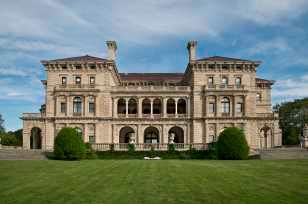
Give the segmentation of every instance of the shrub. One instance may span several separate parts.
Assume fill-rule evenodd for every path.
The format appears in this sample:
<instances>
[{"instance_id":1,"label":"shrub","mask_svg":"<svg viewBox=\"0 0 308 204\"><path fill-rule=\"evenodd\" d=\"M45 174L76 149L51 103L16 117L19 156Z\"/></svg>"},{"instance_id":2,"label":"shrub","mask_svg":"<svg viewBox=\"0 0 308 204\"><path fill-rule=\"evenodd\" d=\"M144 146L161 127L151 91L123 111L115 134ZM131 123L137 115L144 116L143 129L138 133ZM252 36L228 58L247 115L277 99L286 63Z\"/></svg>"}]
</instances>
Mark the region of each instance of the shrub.
<instances>
[{"instance_id":1,"label":"shrub","mask_svg":"<svg viewBox=\"0 0 308 204\"><path fill-rule=\"evenodd\" d=\"M16 135L8 134L5 133L0 136L1 138L1 143L2 145L11 146L20 146L20 142L18 140L15 136Z\"/></svg>"},{"instance_id":2,"label":"shrub","mask_svg":"<svg viewBox=\"0 0 308 204\"><path fill-rule=\"evenodd\" d=\"M295 129L297 128L291 128L286 131L287 138L286 136L285 144L290 145L294 145L299 144L299 134L297 130Z\"/></svg>"},{"instance_id":3,"label":"shrub","mask_svg":"<svg viewBox=\"0 0 308 204\"><path fill-rule=\"evenodd\" d=\"M221 132L216 146L217 155L219 159L223 159L238 160L246 159L248 158L249 148L243 131L240 129L233 127L232 128L228 128Z\"/></svg>"},{"instance_id":4,"label":"shrub","mask_svg":"<svg viewBox=\"0 0 308 204\"><path fill-rule=\"evenodd\" d=\"M130 152L130 153L135 151L135 145L130 143L129 145L128 143L128 152Z\"/></svg>"},{"instance_id":5,"label":"shrub","mask_svg":"<svg viewBox=\"0 0 308 204\"><path fill-rule=\"evenodd\" d=\"M55 140L55 145L54 154L57 159L68 160L79 160L84 158L85 157L86 149L85 145L82 140L82 139L78 134L76 130L72 128L65 128L61 129L57 136Z\"/></svg>"},{"instance_id":6,"label":"shrub","mask_svg":"<svg viewBox=\"0 0 308 204\"><path fill-rule=\"evenodd\" d=\"M175 149L175 145L173 144L168 144L168 150L170 153L174 153L176 150Z\"/></svg>"},{"instance_id":7,"label":"shrub","mask_svg":"<svg viewBox=\"0 0 308 204\"><path fill-rule=\"evenodd\" d=\"M96 159L97 157L97 156L90 143L85 143L86 153L86 157L85 155L86 159Z\"/></svg>"}]
</instances>

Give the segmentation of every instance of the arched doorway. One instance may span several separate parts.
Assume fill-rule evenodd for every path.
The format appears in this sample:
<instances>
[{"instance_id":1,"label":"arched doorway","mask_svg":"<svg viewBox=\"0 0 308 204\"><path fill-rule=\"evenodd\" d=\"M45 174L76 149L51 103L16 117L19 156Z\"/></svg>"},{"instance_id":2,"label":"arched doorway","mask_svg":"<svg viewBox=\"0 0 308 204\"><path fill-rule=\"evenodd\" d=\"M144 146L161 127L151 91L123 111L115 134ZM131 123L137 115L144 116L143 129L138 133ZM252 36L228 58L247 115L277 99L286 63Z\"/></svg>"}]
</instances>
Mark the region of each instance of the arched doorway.
<instances>
[{"instance_id":1,"label":"arched doorway","mask_svg":"<svg viewBox=\"0 0 308 204\"><path fill-rule=\"evenodd\" d=\"M119 143L128 143L130 142L130 138L135 131L133 130L134 129L128 126L126 126L122 128L121 129L119 133Z\"/></svg>"},{"instance_id":2,"label":"arched doorway","mask_svg":"<svg viewBox=\"0 0 308 204\"><path fill-rule=\"evenodd\" d=\"M263 126L260 130L261 135L260 142L261 149L262 148L268 149L266 148L270 147L268 143L268 139L271 135L271 128L265 124L264 127Z\"/></svg>"},{"instance_id":3,"label":"arched doorway","mask_svg":"<svg viewBox=\"0 0 308 204\"><path fill-rule=\"evenodd\" d=\"M41 129L37 127L33 127L31 130L30 143L30 149L41 149L42 147L42 142Z\"/></svg>"},{"instance_id":4,"label":"arched doorway","mask_svg":"<svg viewBox=\"0 0 308 204\"><path fill-rule=\"evenodd\" d=\"M152 127L147 127L144 131L144 143L149 144L158 144L159 142L159 130L157 128L150 126Z\"/></svg>"},{"instance_id":5,"label":"arched doorway","mask_svg":"<svg viewBox=\"0 0 308 204\"><path fill-rule=\"evenodd\" d=\"M184 132L182 128L177 126L175 126L171 128L168 133L169 137L173 134L174 137L173 140L174 143L184 143Z\"/></svg>"}]
</instances>

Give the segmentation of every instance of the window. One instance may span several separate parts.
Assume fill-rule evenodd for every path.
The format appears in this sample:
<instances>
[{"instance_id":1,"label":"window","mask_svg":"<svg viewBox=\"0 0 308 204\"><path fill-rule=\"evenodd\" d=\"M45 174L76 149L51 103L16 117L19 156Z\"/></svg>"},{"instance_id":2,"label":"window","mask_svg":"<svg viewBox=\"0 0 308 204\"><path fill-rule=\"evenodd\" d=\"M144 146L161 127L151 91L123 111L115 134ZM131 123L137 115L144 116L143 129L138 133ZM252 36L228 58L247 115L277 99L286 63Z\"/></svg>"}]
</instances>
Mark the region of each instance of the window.
<instances>
[{"instance_id":1,"label":"window","mask_svg":"<svg viewBox=\"0 0 308 204\"><path fill-rule=\"evenodd\" d=\"M67 65L63 64L65 65L61 65L62 70L63 69L67 69Z\"/></svg>"},{"instance_id":2,"label":"window","mask_svg":"<svg viewBox=\"0 0 308 204\"><path fill-rule=\"evenodd\" d=\"M243 103L237 103L236 106L236 112L238 113L242 113L243 111Z\"/></svg>"},{"instance_id":3,"label":"window","mask_svg":"<svg viewBox=\"0 0 308 204\"><path fill-rule=\"evenodd\" d=\"M90 78L90 83L91 85L95 84L95 78L96 77L92 76Z\"/></svg>"},{"instance_id":4,"label":"window","mask_svg":"<svg viewBox=\"0 0 308 204\"><path fill-rule=\"evenodd\" d=\"M93 63L91 66L90 64L90 69L96 69L96 67Z\"/></svg>"},{"instance_id":5,"label":"window","mask_svg":"<svg viewBox=\"0 0 308 204\"><path fill-rule=\"evenodd\" d=\"M223 85L227 85L228 83L228 78L226 77L222 77L222 83Z\"/></svg>"},{"instance_id":6,"label":"window","mask_svg":"<svg viewBox=\"0 0 308 204\"><path fill-rule=\"evenodd\" d=\"M81 84L81 77L77 76L76 75L75 82L78 86L79 85Z\"/></svg>"},{"instance_id":7,"label":"window","mask_svg":"<svg viewBox=\"0 0 308 204\"><path fill-rule=\"evenodd\" d=\"M257 93L256 96L256 100L257 102L261 102L261 93Z\"/></svg>"},{"instance_id":8,"label":"window","mask_svg":"<svg viewBox=\"0 0 308 204\"><path fill-rule=\"evenodd\" d=\"M230 102L228 98L226 97L224 97L221 101L222 109L222 113L229 113L230 111Z\"/></svg>"},{"instance_id":9,"label":"window","mask_svg":"<svg viewBox=\"0 0 308 204\"><path fill-rule=\"evenodd\" d=\"M209 85L213 85L214 83L214 78L212 77L208 77L208 83Z\"/></svg>"},{"instance_id":10,"label":"window","mask_svg":"<svg viewBox=\"0 0 308 204\"><path fill-rule=\"evenodd\" d=\"M81 97L75 97L73 100L73 112L76 113L81 113L82 111L82 101Z\"/></svg>"},{"instance_id":11,"label":"window","mask_svg":"<svg viewBox=\"0 0 308 204\"><path fill-rule=\"evenodd\" d=\"M90 144L94 144L95 142L95 136L91 134L89 134L89 142Z\"/></svg>"},{"instance_id":12,"label":"window","mask_svg":"<svg viewBox=\"0 0 308 204\"><path fill-rule=\"evenodd\" d=\"M209 113L214 113L215 111L215 103L211 102L210 104L209 102Z\"/></svg>"},{"instance_id":13,"label":"window","mask_svg":"<svg viewBox=\"0 0 308 204\"><path fill-rule=\"evenodd\" d=\"M62 85L66 85L67 83L67 77L62 77L61 81Z\"/></svg>"},{"instance_id":14,"label":"window","mask_svg":"<svg viewBox=\"0 0 308 204\"><path fill-rule=\"evenodd\" d=\"M77 135L78 136L82 138L82 136L83 132L81 128L77 127L75 127L75 128Z\"/></svg>"},{"instance_id":15,"label":"window","mask_svg":"<svg viewBox=\"0 0 308 204\"><path fill-rule=\"evenodd\" d=\"M64 102L63 101L60 105L60 112L62 113L66 113L66 103Z\"/></svg>"},{"instance_id":16,"label":"window","mask_svg":"<svg viewBox=\"0 0 308 204\"><path fill-rule=\"evenodd\" d=\"M94 125L90 125L89 127L89 131L88 136L89 142L90 144L94 144L95 142L95 130Z\"/></svg>"},{"instance_id":17,"label":"window","mask_svg":"<svg viewBox=\"0 0 308 204\"><path fill-rule=\"evenodd\" d=\"M238 76L235 80L235 84L236 86L240 86L241 84L241 78L239 77Z\"/></svg>"},{"instance_id":18,"label":"window","mask_svg":"<svg viewBox=\"0 0 308 204\"><path fill-rule=\"evenodd\" d=\"M82 68L81 65L75 65L76 70L77 69L81 69Z\"/></svg>"},{"instance_id":19,"label":"window","mask_svg":"<svg viewBox=\"0 0 308 204\"><path fill-rule=\"evenodd\" d=\"M92 96L90 97L89 98L89 113L94 113L95 112L95 108L94 97Z\"/></svg>"}]
</instances>

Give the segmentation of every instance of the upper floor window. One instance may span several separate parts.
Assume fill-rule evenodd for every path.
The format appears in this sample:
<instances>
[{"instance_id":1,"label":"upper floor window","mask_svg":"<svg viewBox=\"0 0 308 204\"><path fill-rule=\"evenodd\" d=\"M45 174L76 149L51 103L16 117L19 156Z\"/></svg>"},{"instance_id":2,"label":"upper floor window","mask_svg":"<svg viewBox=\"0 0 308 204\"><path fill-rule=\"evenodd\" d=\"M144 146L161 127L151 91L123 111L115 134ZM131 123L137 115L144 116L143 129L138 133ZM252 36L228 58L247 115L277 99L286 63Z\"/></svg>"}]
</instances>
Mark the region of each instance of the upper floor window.
<instances>
[{"instance_id":1,"label":"upper floor window","mask_svg":"<svg viewBox=\"0 0 308 204\"><path fill-rule=\"evenodd\" d=\"M235 85L238 86L242 85L241 84L241 78L240 77L236 77L235 81Z\"/></svg>"},{"instance_id":2,"label":"upper floor window","mask_svg":"<svg viewBox=\"0 0 308 204\"><path fill-rule=\"evenodd\" d=\"M213 85L214 83L214 77L208 77L208 83L209 85Z\"/></svg>"},{"instance_id":3,"label":"upper floor window","mask_svg":"<svg viewBox=\"0 0 308 204\"><path fill-rule=\"evenodd\" d=\"M224 97L221 101L222 108L222 112L225 113L229 113L230 111L230 100L226 97Z\"/></svg>"},{"instance_id":4,"label":"upper floor window","mask_svg":"<svg viewBox=\"0 0 308 204\"><path fill-rule=\"evenodd\" d=\"M73 112L76 113L81 113L82 111L82 98L80 97L75 97L73 100Z\"/></svg>"},{"instance_id":5,"label":"upper floor window","mask_svg":"<svg viewBox=\"0 0 308 204\"><path fill-rule=\"evenodd\" d=\"M95 97L91 96L89 98L89 113L94 113L95 111L95 107L94 98Z\"/></svg>"},{"instance_id":6,"label":"upper floor window","mask_svg":"<svg viewBox=\"0 0 308 204\"><path fill-rule=\"evenodd\" d=\"M257 93L256 96L256 100L257 102L261 102L261 93Z\"/></svg>"},{"instance_id":7,"label":"upper floor window","mask_svg":"<svg viewBox=\"0 0 308 204\"><path fill-rule=\"evenodd\" d=\"M210 102L209 105L209 113L214 113L215 111L215 103L214 102Z\"/></svg>"},{"instance_id":8,"label":"upper floor window","mask_svg":"<svg viewBox=\"0 0 308 204\"><path fill-rule=\"evenodd\" d=\"M243 103L237 103L236 106L236 112L238 113L242 113L243 111Z\"/></svg>"},{"instance_id":9,"label":"upper floor window","mask_svg":"<svg viewBox=\"0 0 308 204\"><path fill-rule=\"evenodd\" d=\"M222 83L223 85L227 85L228 83L228 78L226 77L222 77Z\"/></svg>"},{"instance_id":10,"label":"upper floor window","mask_svg":"<svg viewBox=\"0 0 308 204\"><path fill-rule=\"evenodd\" d=\"M95 84L95 77L94 76L90 76L90 83L91 85Z\"/></svg>"},{"instance_id":11,"label":"upper floor window","mask_svg":"<svg viewBox=\"0 0 308 204\"><path fill-rule=\"evenodd\" d=\"M96 65L94 64L92 64L88 67L90 67L90 69L96 69Z\"/></svg>"},{"instance_id":12,"label":"upper floor window","mask_svg":"<svg viewBox=\"0 0 308 204\"><path fill-rule=\"evenodd\" d=\"M76 69L81 69L82 68L80 64L76 65L75 66Z\"/></svg>"},{"instance_id":13,"label":"upper floor window","mask_svg":"<svg viewBox=\"0 0 308 204\"><path fill-rule=\"evenodd\" d=\"M62 113L66 113L66 103L64 102L63 101L60 105L60 112Z\"/></svg>"},{"instance_id":14,"label":"upper floor window","mask_svg":"<svg viewBox=\"0 0 308 204\"><path fill-rule=\"evenodd\" d=\"M67 77L62 77L61 83L63 84L61 85L66 85L67 83Z\"/></svg>"},{"instance_id":15,"label":"upper floor window","mask_svg":"<svg viewBox=\"0 0 308 204\"><path fill-rule=\"evenodd\" d=\"M80 85L81 83L81 77L80 76L76 76L75 79L75 84Z\"/></svg>"}]
</instances>

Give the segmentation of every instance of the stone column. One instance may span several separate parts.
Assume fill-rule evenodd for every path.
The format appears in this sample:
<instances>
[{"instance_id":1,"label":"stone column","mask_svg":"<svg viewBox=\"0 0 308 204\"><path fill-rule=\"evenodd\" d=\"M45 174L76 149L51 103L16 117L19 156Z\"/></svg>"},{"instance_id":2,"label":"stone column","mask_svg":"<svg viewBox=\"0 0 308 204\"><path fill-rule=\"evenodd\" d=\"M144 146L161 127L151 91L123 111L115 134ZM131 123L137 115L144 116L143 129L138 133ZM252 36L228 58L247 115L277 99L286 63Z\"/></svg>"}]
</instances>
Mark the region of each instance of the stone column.
<instances>
[{"instance_id":1,"label":"stone column","mask_svg":"<svg viewBox=\"0 0 308 204\"><path fill-rule=\"evenodd\" d=\"M163 117L166 118L167 116L167 98L163 98Z\"/></svg>"},{"instance_id":2,"label":"stone column","mask_svg":"<svg viewBox=\"0 0 308 204\"><path fill-rule=\"evenodd\" d=\"M243 116L247 116L247 95L244 95L243 105L244 107Z\"/></svg>"},{"instance_id":3,"label":"stone column","mask_svg":"<svg viewBox=\"0 0 308 204\"><path fill-rule=\"evenodd\" d=\"M85 143L88 142L89 142L88 133L88 125L86 124L84 124L84 129L83 127L84 130L83 132L84 136L83 134L84 139L83 137Z\"/></svg>"},{"instance_id":4,"label":"stone column","mask_svg":"<svg viewBox=\"0 0 308 204\"><path fill-rule=\"evenodd\" d=\"M118 114L117 116L117 103L118 99L117 98L113 98L113 117L116 118L117 118Z\"/></svg>"},{"instance_id":5,"label":"stone column","mask_svg":"<svg viewBox=\"0 0 308 204\"><path fill-rule=\"evenodd\" d=\"M70 116L71 114L71 103L70 96L67 96L66 99L66 107L67 105L66 110L66 116Z\"/></svg>"},{"instance_id":6,"label":"stone column","mask_svg":"<svg viewBox=\"0 0 308 204\"><path fill-rule=\"evenodd\" d=\"M178 98L176 98L175 101L175 116L177 119L178 115L177 106Z\"/></svg>"},{"instance_id":7,"label":"stone column","mask_svg":"<svg viewBox=\"0 0 308 204\"><path fill-rule=\"evenodd\" d=\"M153 98L150 98L150 106L151 104L150 113L150 117L153 118L154 117L153 114Z\"/></svg>"},{"instance_id":8,"label":"stone column","mask_svg":"<svg viewBox=\"0 0 308 204\"><path fill-rule=\"evenodd\" d=\"M205 118L207 116L208 108L208 98L205 94L204 99L204 104L205 102L204 106L204 110L205 108L204 113Z\"/></svg>"},{"instance_id":9,"label":"stone column","mask_svg":"<svg viewBox=\"0 0 308 204\"><path fill-rule=\"evenodd\" d=\"M232 98L232 116L234 117L236 114L236 102L235 97L237 97L233 95Z\"/></svg>"},{"instance_id":10,"label":"stone column","mask_svg":"<svg viewBox=\"0 0 308 204\"><path fill-rule=\"evenodd\" d=\"M187 117L190 117L191 113L189 112L191 112L190 108L191 106L190 101L190 97L187 97L187 105L186 103L187 107Z\"/></svg>"},{"instance_id":11,"label":"stone column","mask_svg":"<svg viewBox=\"0 0 308 204\"><path fill-rule=\"evenodd\" d=\"M82 96L83 100L82 106L83 104L82 110L83 108L83 114L81 115L85 116L86 112L86 96Z\"/></svg>"},{"instance_id":12,"label":"stone column","mask_svg":"<svg viewBox=\"0 0 308 204\"><path fill-rule=\"evenodd\" d=\"M138 117L141 118L142 118L142 104L143 98L138 98Z\"/></svg>"},{"instance_id":13,"label":"stone column","mask_svg":"<svg viewBox=\"0 0 308 204\"><path fill-rule=\"evenodd\" d=\"M126 98L125 97L126 107L126 118L128 118L128 100L130 99Z\"/></svg>"},{"instance_id":14,"label":"stone column","mask_svg":"<svg viewBox=\"0 0 308 204\"><path fill-rule=\"evenodd\" d=\"M216 101L215 114L216 117L219 116L219 111L220 97L218 96L216 96Z\"/></svg>"},{"instance_id":15,"label":"stone column","mask_svg":"<svg viewBox=\"0 0 308 204\"><path fill-rule=\"evenodd\" d=\"M84 96L84 111L83 115L86 116L87 116L89 112L88 101L88 96Z\"/></svg>"}]
</instances>

